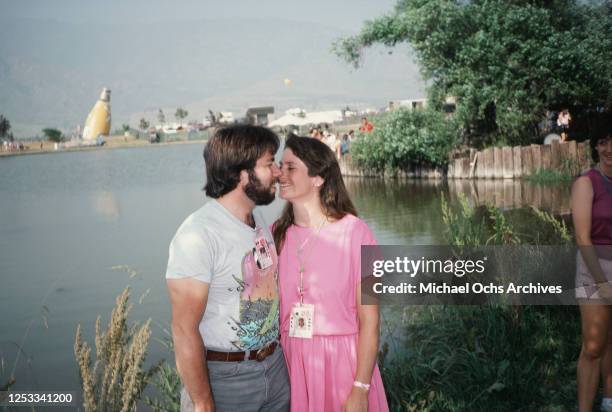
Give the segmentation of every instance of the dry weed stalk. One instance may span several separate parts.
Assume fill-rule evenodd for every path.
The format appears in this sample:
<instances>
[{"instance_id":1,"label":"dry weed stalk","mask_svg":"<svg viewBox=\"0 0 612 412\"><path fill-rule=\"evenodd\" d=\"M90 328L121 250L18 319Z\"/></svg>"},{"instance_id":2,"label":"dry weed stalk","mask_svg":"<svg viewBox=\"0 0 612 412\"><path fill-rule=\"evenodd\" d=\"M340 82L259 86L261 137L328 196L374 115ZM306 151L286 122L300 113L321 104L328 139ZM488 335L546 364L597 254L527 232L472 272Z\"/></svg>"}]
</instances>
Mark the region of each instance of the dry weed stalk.
<instances>
[{"instance_id":1,"label":"dry weed stalk","mask_svg":"<svg viewBox=\"0 0 612 412\"><path fill-rule=\"evenodd\" d=\"M92 369L91 364L91 347L82 339L80 324L77 329L74 349L77 362L79 367L84 399L83 404L86 411L91 412L117 411L126 412L134 410L139 399L144 389L157 367L153 367L146 371L141 370L150 336L150 318L142 326L135 324L128 328L127 319L133 305L128 305L129 286L118 296L106 330L101 329L101 316L97 317L95 331L96 360Z\"/></svg>"}]
</instances>

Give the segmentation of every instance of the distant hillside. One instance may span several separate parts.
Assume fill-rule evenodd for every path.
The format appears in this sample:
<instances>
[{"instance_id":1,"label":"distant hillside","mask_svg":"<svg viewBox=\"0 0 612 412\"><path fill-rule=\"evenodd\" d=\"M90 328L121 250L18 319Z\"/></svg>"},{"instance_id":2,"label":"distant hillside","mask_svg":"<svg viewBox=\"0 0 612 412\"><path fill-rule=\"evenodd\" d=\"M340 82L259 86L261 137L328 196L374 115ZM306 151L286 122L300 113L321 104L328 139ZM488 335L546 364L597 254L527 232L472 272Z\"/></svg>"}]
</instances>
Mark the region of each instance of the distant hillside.
<instances>
[{"instance_id":1,"label":"distant hillside","mask_svg":"<svg viewBox=\"0 0 612 412\"><path fill-rule=\"evenodd\" d=\"M201 119L210 108L215 111L230 110L242 115L247 106L274 105L279 112L293 105L313 109L331 108L343 104L354 104L382 106L390 99L417 97L423 95L423 84L406 48L396 48L391 56L381 49L367 53L364 67L356 71L329 52L332 41L345 33L323 26L283 20L209 20L152 24L71 24L22 19L10 21L0 20L0 109L11 121L17 135L35 133L43 126L66 128L82 123L104 86L112 90L113 129L128 120L133 126L143 114L153 123L158 108L163 108L168 120L172 122L175 108L180 104L190 112L189 119ZM286 77L293 82L288 88L283 82Z\"/></svg>"}]
</instances>

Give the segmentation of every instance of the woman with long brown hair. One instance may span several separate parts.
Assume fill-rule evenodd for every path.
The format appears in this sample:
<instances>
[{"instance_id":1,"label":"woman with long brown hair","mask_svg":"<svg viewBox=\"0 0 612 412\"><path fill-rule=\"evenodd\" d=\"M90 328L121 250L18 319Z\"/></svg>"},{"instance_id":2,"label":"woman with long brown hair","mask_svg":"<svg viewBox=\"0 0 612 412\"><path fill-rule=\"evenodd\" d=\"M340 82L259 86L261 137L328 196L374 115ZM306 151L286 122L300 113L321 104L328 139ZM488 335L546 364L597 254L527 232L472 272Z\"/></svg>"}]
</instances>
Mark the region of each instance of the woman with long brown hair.
<instances>
[{"instance_id":1,"label":"woman with long brown hair","mask_svg":"<svg viewBox=\"0 0 612 412\"><path fill-rule=\"evenodd\" d=\"M281 340L290 375L292 411L387 411L388 407L380 374L376 362L379 334L379 311L377 305L361 305L360 246L375 244L374 236L366 224L359 218L345 187L335 155L324 143L312 138L290 136L286 142L281 168L280 197L288 201L280 219L274 224L273 233L279 254L279 284L280 292Z\"/></svg>"}]
</instances>

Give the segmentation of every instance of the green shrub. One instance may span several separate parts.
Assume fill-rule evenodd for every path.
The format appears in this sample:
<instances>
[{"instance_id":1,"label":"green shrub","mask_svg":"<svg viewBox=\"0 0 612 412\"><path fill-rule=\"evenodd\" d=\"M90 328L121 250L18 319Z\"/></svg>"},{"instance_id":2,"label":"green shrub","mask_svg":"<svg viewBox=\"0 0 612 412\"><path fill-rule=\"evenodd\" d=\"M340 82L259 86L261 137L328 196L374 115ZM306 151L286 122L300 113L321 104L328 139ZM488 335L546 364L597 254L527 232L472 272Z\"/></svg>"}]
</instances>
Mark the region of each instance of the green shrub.
<instances>
[{"instance_id":1,"label":"green shrub","mask_svg":"<svg viewBox=\"0 0 612 412\"><path fill-rule=\"evenodd\" d=\"M358 163L362 167L379 171L389 171L406 170L416 165L435 166L445 167L448 163L450 151L454 148L458 139L458 128L454 121L445 119L444 114L431 109L415 110L400 108L390 113L383 118L381 122L376 124L373 132L368 134L361 134L352 146L351 151L352 156Z\"/></svg>"}]
</instances>

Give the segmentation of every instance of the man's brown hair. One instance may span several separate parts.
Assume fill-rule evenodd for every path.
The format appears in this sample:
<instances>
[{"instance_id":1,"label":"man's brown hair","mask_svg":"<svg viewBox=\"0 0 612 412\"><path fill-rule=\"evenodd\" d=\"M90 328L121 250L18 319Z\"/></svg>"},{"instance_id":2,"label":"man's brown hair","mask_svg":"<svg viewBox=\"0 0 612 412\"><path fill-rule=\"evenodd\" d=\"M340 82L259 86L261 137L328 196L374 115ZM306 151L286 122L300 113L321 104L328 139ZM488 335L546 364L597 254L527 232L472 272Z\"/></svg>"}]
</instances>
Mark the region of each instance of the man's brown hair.
<instances>
[{"instance_id":1,"label":"man's brown hair","mask_svg":"<svg viewBox=\"0 0 612 412\"><path fill-rule=\"evenodd\" d=\"M268 152L275 154L279 147L279 138L275 133L265 127L248 125L234 125L218 129L206 145L203 153L206 169L206 182L204 189L207 196L217 199L235 189L240 181L240 172L243 170L252 171L258 159Z\"/></svg>"}]
</instances>

